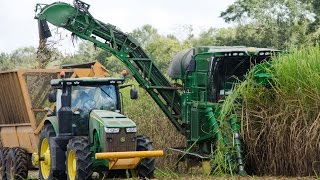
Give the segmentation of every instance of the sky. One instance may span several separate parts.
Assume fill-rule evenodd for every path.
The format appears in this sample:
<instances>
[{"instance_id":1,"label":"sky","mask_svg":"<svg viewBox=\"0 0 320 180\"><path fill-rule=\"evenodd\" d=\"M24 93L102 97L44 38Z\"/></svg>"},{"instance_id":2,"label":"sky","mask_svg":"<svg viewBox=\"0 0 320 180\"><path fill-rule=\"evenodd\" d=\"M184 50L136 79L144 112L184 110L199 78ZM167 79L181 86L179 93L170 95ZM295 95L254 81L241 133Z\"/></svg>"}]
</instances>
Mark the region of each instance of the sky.
<instances>
[{"instance_id":1,"label":"sky","mask_svg":"<svg viewBox=\"0 0 320 180\"><path fill-rule=\"evenodd\" d=\"M219 28L224 27L228 27L231 25L225 23L222 18L219 18L220 13L227 8L228 5L232 4L235 0L159 0L155 1L149 0L83 0L87 3L91 5L89 11L96 18L103 22L112 24L118 27L125 32L129 32L146 24L150 24L157 29L162 34L172 34L179 36L179 32L183 32L183 25L192 25L196 34L209 27ZM35 13L34 11L36 3L40 3L49 4L55 2L54 0L4 0L1 2L0 21L0 52L4 52L9 53L18 48L28 46L32 46L37 47L38 41L38 35L37 22L34 18ZM69 40L58 44L58 49L63 49L66 53L74 51L70 38L64 38ZM59 0L72 4L73 0ZM69 32L62 32L63 37L68 36Z\"/></svg>"}]
</instances>

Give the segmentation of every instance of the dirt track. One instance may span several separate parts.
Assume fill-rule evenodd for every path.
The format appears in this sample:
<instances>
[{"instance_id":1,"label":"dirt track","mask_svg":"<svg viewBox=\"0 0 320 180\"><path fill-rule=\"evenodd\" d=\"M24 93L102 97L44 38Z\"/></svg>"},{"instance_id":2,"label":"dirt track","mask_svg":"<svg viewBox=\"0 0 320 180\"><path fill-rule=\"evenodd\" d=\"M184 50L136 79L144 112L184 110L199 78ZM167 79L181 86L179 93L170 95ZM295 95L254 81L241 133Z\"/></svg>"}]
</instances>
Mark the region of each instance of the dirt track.
<instances>
[{"instance_id":1,"label":"dirt track","mask_svg":"<svg viewBox=\"0 0 320 180\"><path fill-rule=\"evenodd\" d=\"M164 177L158 178L156 179L163 180L171 179L188 180L229 180L244 180L248 179L255 180L273 180L277 179L284 180L297 180L295 179L301 180L318 179L315 177L259 177L255 176L239 177L222 177L208 176L194 175L191 175L187 176L178 176ZM29 178L33 180L38 179L38 171L36 170L32 171L29 171Z\"/></svg>"}]
</instances>

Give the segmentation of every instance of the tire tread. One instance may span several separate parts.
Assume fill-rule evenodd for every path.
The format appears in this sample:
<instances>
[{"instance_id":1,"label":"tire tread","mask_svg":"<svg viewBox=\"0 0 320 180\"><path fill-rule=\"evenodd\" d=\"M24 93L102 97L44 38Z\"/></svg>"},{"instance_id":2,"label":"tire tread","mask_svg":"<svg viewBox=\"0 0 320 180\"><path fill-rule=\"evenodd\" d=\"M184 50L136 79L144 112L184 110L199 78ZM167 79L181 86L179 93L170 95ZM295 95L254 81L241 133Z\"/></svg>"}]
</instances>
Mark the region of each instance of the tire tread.
<instances>
[{"instance_id":1,"label":"tire tread","mask_svg":"<svg viewBox=\"0 0 320 180\"><path fill-rule=\"evenodd\" d=\"M74 150L77 160L76 180L91 180L91 177L93 173L92 166L93 165L92 158L92 154L90 150L90 145L89 141L87 137L76 137L72 139L68 142L66 156L67 157L68 153L72 148ZM68 167L67 158L66 159L66 175L68 172ZM69 180L69 175L68 178Z\"/></svg>"},{"instance_id":2,"label":"tire tread","mask_svg":"<svg viewBox=\"0 0 320 180\"><path fill-rule=\"evenodd\" d=\"M17 147L15 147L10 149L7 155L6 172L7 179L25 180L28 176L28 160L27 151L24 150L24 149ZM11 177L10 170L8 170L12 167L7 167L12 163L7 163L11 161L12 161L14 177L15 178Z\"/></svg>"},{"instance_id":3,"label":"tire tread","mask_svg":"<svg viewBox=\"0 0 320 180\"><path fill-rule=\"evenodd\" d=\"M155 158L151 157L152 158L144 158L137 167L137 173L139 177L144 179L145 178L152 179L154 178L155 162ZM143 136L137 136L137 151L149 151L153 149L152 146L152 141L150 141L149 137Z\"/></svg>"}]
</instances>

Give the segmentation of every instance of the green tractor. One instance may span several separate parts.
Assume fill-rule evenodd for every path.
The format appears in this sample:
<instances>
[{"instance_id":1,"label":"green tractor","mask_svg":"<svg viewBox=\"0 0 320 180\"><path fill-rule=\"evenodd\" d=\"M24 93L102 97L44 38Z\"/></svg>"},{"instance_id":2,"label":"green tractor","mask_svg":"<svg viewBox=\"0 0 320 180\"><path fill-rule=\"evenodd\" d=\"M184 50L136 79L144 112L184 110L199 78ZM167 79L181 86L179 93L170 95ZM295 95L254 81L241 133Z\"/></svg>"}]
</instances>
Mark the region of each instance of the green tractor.
<instances>
[{"instance_id":1,"label":"green tractor","mask_svg":"<svg viewBox=\"0 0 320 180\"><path fill-rule=\"evenodd\" d=\"M158 157L163 155L163 151L152 151L152 144L148 137L137 135L137 128L135 122L120 113L123 112L119 90L122 86L124 79L120 78L93 78L64 78L51 80L52 91L49 94L49 101L56 103L55 109L50 111L39 136L38 154L33 154L33 158L34 164L38 164L40 169L40 179L90 179L94 172L100 172L100 176L111 177L120 177L137 176L143 178L154 178L154 157ZM137 99L137 92L133 89L131 89L131 99Z\"/></svg>"}]
</instances>

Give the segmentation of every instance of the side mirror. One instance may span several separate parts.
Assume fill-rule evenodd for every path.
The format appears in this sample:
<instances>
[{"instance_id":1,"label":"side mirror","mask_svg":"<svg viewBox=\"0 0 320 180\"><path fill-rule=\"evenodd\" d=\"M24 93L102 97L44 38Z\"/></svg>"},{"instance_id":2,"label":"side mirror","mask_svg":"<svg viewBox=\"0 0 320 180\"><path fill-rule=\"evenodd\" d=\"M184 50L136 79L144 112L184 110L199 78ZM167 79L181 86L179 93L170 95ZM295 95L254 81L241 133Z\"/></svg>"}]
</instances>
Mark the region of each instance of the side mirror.
<instances>
[{"instance_id":1,"label":"side mirror","mask_svg":"<svg viewBox=\"0 0 320 180\"><path fill-rule=\"evenodd\" d=\"M52 103L56 102L56 90L53 90L49 91L48 95L48 99L50 103Z\"/></svg>"},{"instance_id":2,"label":"side mirror","mask_svg":"<svg viewBox=\"0 0 320 180\"><path fill-rule=\"evenodd\" d=\"M130 89L130 98L133 99L137 99L138 97L138 92L135 88L131 88L133 89Z\"/></svg>"}]
</instances>

